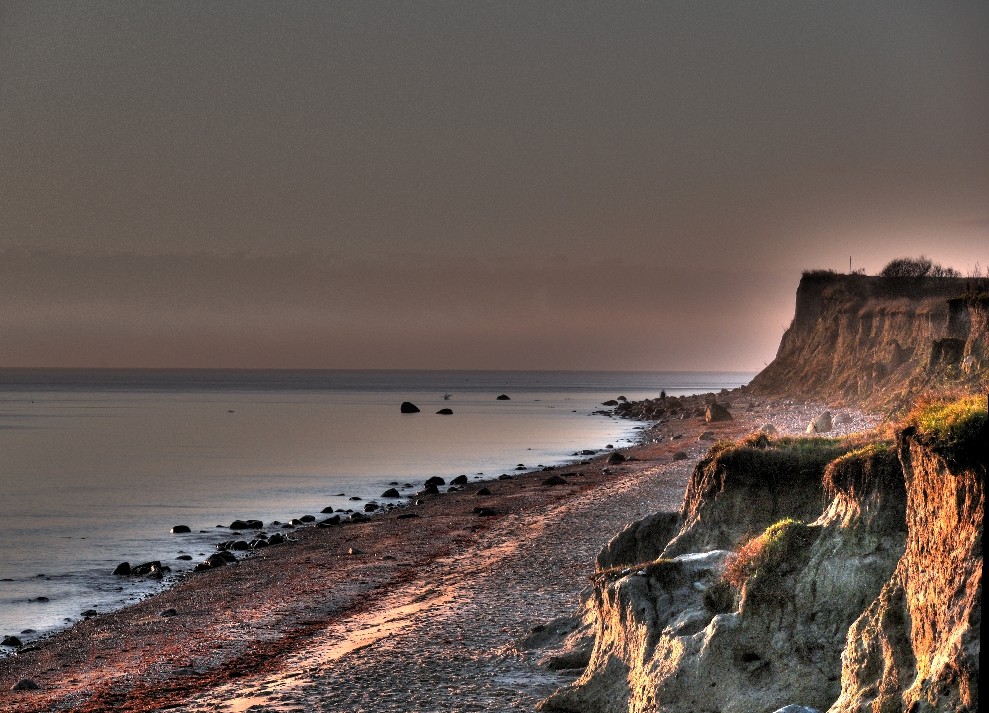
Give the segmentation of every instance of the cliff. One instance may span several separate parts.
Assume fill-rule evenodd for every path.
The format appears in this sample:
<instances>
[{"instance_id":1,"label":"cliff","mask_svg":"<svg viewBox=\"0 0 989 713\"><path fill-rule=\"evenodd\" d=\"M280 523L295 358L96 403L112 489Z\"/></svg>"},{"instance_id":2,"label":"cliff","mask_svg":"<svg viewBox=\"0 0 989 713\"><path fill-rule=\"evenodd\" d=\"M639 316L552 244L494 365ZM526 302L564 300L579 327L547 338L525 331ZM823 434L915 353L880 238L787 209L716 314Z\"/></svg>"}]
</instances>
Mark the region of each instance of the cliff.
<instances>
[{"instance_id":1,"label":"cliff","mask_svg":"<svg viewBox=\"0 0 989 713\"><path fill-rule=\"evenodd\" d=\"M899 279L808 273L800 283L795 317L774 360L743 392L865 406L901 414L922 395L905 419L878 432L843 438L775 438L756 433L740 442L716 444L693 470L679 513L657 513L629 526L602 549L592 591L587 595L581 632L567 661L588 664L579 678L544 701L541 710L574 713L731 713L776 712L883 713L978 710L984 481L989 457L986 281L961 278Z\"/></svg>"},{"instance_id":2,"label":"cliff","mask_svg":"<svg viewBox=\"0 0 989 713\"><path fill-rule=\"evenodd\" d=\"M807 272L798 285L794 320L783 336L776 358L747 387L754 394L810 398L837 404L854 404L876 409L905 408L914 396L932 388L952 388L968 393L989 388L989 344L989 280L982 278L894 278Z\"/></svg>"},{"instance_id":3,"label":"cliff","mask_svg":"<svg viewBox=\"0 0 989 713\"><path fill-rule=\"evenodd\" d=\"M718 446L695 468L675 534L667 517L653 518L621 534L604 552L603 567L614 553L629 553L628 541L650 542L649 530L674 534L658 558L629 568L602 568L588 602L595 639L584 675L543 702L542 710L575 713L734 713L773 712L791 704L832 712L977 711L981 620L981 541L987 442L985 399L968 399L955 433L934 433L915 423L902 429L896 441L750 438L740 444ZM752 502L774 505L754 509Z\"/></svg>"}]
</instances>

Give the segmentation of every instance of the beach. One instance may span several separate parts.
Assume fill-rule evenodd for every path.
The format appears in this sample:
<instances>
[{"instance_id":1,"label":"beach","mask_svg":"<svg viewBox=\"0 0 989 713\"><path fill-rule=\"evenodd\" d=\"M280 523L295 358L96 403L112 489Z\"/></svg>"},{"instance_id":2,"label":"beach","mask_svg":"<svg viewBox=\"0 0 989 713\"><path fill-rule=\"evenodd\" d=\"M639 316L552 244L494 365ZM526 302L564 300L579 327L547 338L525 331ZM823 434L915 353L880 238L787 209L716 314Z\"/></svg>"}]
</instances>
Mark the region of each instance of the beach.
<instances>
[{"instance_id":1,"label":"beach","mask_svg":"<svg viewBox=\"0 0 989 713\"><path fill-rule=\"evenodd\" d=\"M802 433L808 421L826 408L822 404L753 400L736 390L727 396L734 419L711 424L696 416L664 422L643 432L643 444L622 450L628 461L608 465L608 453L549 471L520 473L511 479L470 483L462 491L421 497L419 504L359 522L328 528L301 528L293 534L297 542L266 548L247 561L190 576L171 589L125 609L85 620L0 662L0 706L11 711L77 710L294 711L322 710L435 711L532 710L536 703L578 673L553 670L540 663L562 636L575 627L581 592L588 586L597 553L623 526L653 512L679 510L689 472L715 440L740 437L770 422L782 433ZM868 429L876 420L850 411L851 420L840 428L849 431ZM32 679L39 689L15 692L9 689L22 679ZM552 475L562 476L565 484L543 484ZM477 495L486 486L492 495Z\"/></svg>"}]
</instances>

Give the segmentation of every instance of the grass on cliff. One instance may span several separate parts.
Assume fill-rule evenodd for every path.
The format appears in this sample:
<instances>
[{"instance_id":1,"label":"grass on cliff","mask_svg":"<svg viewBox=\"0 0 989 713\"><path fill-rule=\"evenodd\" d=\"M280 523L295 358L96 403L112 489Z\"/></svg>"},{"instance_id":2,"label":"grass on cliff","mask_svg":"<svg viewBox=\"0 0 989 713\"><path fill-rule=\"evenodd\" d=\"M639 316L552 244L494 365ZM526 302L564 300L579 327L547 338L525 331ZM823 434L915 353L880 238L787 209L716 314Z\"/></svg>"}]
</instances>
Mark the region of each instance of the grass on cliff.
<instances>
[{"instance_id":1,"label":"grass on cliff","mask_svg":"<svg viewBox=\"0 0 989 713\"><path fill-rule=\"evenodd\" d=\"M814 528L791 518L785 518L768 527L765 531L745 542L727 558L721 580L737 590L745 586L748 600L778 598L781 594L781 574L791 562L807 549L814 537Z\"/></svg>"},{"instance_id":2,"label":"grass on cliff","mask_svg":"<svg viewBox=\"0 0 989 713\"><path fill-rule=\"evenodd\" d=\"M985 467L986 454L989 449L989 439L987 397L984 393L951 400L926 399L919 402L904 422L905 426L914 428L918 438L944 457L959 463L969 463Z\"/></svg>"},{"instance_id":3,"label":"grass on cliff","mask_svg":"<svg viewBox=\"0 0 989 713\"><path fill-rule=\"evenodd\" d=\"M979 439L984 432L987 421L987 395L979 394L948 402L929 401L919 404L907 419L908 423L914 424L921 435L949 447L957 446Z\"/></svg>"},{"instance_id":4,"label":"grass on cliff","mask_svg":"<svg viewBox=\"0 0 989 713\"><path fill-rule=\"evenodd\" d=\"M758 473L759 477L776 482L790 482L796 479L819 479L828 463L856 446L855 442L846 438L804 437L769 437L764 433L750 435L740 441L722 441L715 444L705 458L706 463L731 462L731 468L737 472L749 472Z\"/></svg>"}]
</instances>

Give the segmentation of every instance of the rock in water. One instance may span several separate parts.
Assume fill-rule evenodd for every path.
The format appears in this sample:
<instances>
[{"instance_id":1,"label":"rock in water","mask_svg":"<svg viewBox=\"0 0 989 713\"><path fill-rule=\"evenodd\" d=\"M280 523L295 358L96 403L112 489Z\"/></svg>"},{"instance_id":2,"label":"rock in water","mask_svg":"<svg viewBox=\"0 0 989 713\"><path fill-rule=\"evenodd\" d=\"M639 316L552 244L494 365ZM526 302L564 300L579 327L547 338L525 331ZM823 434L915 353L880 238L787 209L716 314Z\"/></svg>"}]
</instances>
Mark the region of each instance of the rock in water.
<instances>
[{"instance_id":1,"label":"rock in water","mask_svg":"<svg viewBox=\"0 0 989 713\"><path fill-rule=\"evenodd\" d=\"M496 396L496 400L510 400L510 396L503 394L502 394L497 397Z\"/></svg>"},{"instance_id":2,"label":"rock in water","mask_svg":"<svg viewBox=\"0 0 989 713\"><path fill-rule=\"evenodd\" d=\"M19 638L15 636L5 636L0 644L0 646L16 648L19 648L23 646L23 644Z\"/></svg>"},{"instance_id":3,"label":"rock in water","mask_svg":"<svg viewBox=\"0 0 989 713\"><path fill-rule=\"evenodd\" d=\"M731 415L726 406L715 402L708 405L704 412L704 417L706 422L712 422L729 421L733 420Z\"/></svg>"},{"instance_id":4,"label":"rock in water","mask_svg":"<svg viewBox=\"0 0 989 713\"><path fill-rule=\"evenodd\" d=\"M182 534L191 532L191 528L186 525L176 525L171 528L170 532L173 534Z\"/></svg>"},{"instance_id":5,"label":"rock in water","mask_svg":"<svg viewBox=\"0 0 989 713\"><path fill-rule=\"evenodd\" d=\"M131 574L131 567L128 562L122 562L117 566L113 572L114 575L121 575L126 576Z\"/></svg>"},{"instance_id":6,"label":"rock in water","mask_svg":"<svg viewBox=\"0 0 989 713\"><path fill-rule=\"evenodd\" d=\"M410 402L406 402L401 403L400 409L401 413L409 414L414 413L419 413L420 409L416 406Z\"/></svg>"},{"instance_id":7,"label":"rock in water","mask_svg":"<svg viewBox=\"0 0 989 713\"><path fill-rule=\"evenodd\" d=\"M448 408L444 408L439 410L435 413L438 415L452 415L453 413L452 409Z\"/></svg>"},{"instance_id":8,"label":"rock in water","mask_svg":"<svg viewBox=\"0 0 989 713\"><path fill-rule=\"evenodd\" d=\"M386 498L400 498L401 496L400 492L394 488L389 488L381 494L381 497Z\"/></svg>"},{"instance_id":9,"label":"rock in water","mask_svg":"<svg viewBox=\"0 0 989 713\"><path fill-rule=\"evenodd\" d=\"M810 434L825 433L831 431L833 426L831 412L826 411L813 419L807 426L806 433Z\"/></svg>"}]
</instances>

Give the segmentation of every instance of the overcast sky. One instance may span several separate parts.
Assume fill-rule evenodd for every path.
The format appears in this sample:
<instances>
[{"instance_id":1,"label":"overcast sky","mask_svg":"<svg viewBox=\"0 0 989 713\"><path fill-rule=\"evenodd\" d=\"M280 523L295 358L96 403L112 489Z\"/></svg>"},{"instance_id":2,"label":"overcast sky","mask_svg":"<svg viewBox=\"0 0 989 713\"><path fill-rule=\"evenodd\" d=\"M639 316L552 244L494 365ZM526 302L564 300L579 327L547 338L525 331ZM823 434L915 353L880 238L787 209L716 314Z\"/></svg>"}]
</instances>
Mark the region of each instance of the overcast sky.
<instances>
[{"instance_id":1,"label":"overcast sky","mask_svg":"<svg viewBox=\"0 0 989 713\"><path fill-rule=\"evenodd\" d=\"M794 292L802 269L862 267L873 274L892 258L923 254L966 273L989 260L989 5L973 2L445 2L11 3L0 0L0 366L294 367L337 368L759 369L772 359L794 307Z\"/></svg>"}]
</instances>

